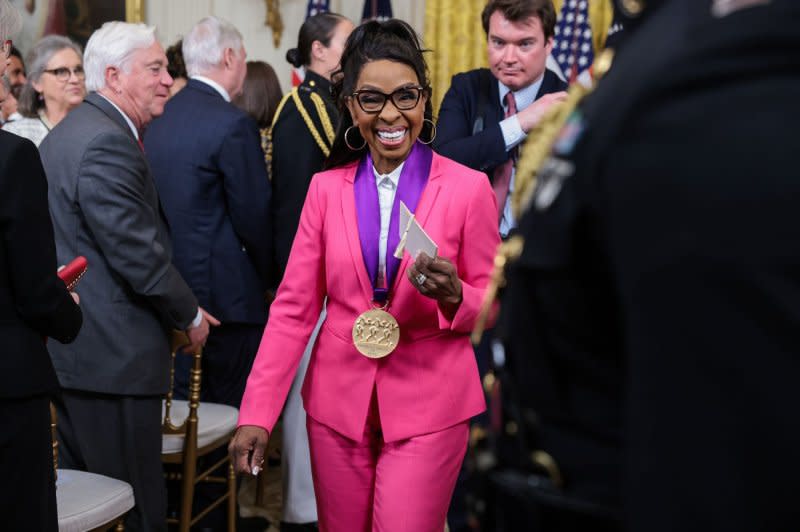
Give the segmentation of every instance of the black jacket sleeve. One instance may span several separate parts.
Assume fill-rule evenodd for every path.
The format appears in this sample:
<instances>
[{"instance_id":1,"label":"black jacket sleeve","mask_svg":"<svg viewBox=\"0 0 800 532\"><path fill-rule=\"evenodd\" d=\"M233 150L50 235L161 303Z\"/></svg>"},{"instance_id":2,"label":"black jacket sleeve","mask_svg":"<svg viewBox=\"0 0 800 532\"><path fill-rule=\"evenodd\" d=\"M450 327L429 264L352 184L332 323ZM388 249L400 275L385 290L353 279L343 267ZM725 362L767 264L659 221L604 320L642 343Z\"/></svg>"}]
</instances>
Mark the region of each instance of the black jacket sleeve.
<instances>
[{"instance_id":1,"label":"black jacket sleeve","mask_svg":"<svg viewBox=\"0 0 800 532\"><path fill-rule=\"evenodd\" d=\"M36 147L29 141L8 135L2 135L0 142L6 143L5 157L0 164L0 224L2 228L2 253L7 271L10 303L23 322L40 334L67 344L75 338L82 323L82 313L56 274L57 264L52 224L48 208L46 178Z\"/></svg>"}]
</instances>

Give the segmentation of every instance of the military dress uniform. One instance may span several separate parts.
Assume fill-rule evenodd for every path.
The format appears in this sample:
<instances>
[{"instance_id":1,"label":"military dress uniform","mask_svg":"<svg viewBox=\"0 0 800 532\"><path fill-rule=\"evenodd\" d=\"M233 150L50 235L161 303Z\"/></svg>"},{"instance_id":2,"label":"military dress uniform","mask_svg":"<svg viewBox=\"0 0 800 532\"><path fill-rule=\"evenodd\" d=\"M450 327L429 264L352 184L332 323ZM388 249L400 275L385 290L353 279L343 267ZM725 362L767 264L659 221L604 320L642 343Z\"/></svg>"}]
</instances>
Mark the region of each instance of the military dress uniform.
<instances>
[{"instance_id":1,"label":"military dress uniform","mask_svg":"<svg viewBox=\"0 0 800 532\"><path fill-rule=\"evenodd\" d=\"M338 120L338 111L331 95L331 83L326 79L310 70L306 74L303 83L285 95L275 114L268 144L267 157L273 192L273 222L277 264L280 280L283 276L307 191L313 174L320 171L332 145Z\"/></svg>"},{"instance_id":2,"label":"military dress uniform","mask_svg":"<svg viewBox=\"0 0 800 532\"><path fill-rule=\"evenodd\" d=\"M273 224L276 268L280 280L286 274L285 270L294 237L299 224L300 215L313 174L320 171L332 145L338 120L338 113L330 91L331 83L309 69L302 84L285 95L275 114L267 149L267 160L273 192ZM282 419L283 435L282 449L284 485L284 521L291 523L308 523L318 520L312 480L305 415L300 392L319 327L324 319L324 310L317 328L312 335L302 359L285 405Z\"/></svg>"},{"instance_id":3,"label":"military dress uniform","mask_svg":"<svg viewBox=\"0 0 800 532\"><path fill-rule=\"evenodd\" d=\"M800 144L794 129L800 120L797 92L800 82L800 4L793 0L672 0L641 2L621 0L617 3L638 20L625 26L626 40L596 90L569 115L537 177L538 185L520 226L525 242L519 259L510 270L505 313L509 339L507 356L517 384L526 383L516 402L523 412L535 412L538 432L535 446L548 452L562 472L564 493L602 503L603 486L616 496L622 524L627 531L796 530L800 509L795 502L800 430L796 412L800 397L800 222L796 201L800 193L795 160Z\"/></svg>"}]
</instances>

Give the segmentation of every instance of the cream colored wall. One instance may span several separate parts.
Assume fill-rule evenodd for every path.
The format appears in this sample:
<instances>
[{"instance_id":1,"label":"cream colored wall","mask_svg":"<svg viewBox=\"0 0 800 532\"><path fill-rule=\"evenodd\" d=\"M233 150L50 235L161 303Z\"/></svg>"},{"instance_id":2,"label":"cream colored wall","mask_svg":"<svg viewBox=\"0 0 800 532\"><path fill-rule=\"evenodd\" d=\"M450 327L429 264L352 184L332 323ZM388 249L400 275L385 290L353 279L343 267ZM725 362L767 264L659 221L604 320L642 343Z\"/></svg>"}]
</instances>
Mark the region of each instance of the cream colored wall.
<instances>
[{"instance_id":1,"label":"cream colored wall","mask_svg":"<svg viewBox=\"0 0 800 532\"><path fill-rule=\"evenodd\" d=\"M274 48L271 28L265 27L266 9L266 0L145 0L145 18L148 24L157 26L159 38L165 47L174 42L189 30L194 23L206 15L212 14L224 18L237 26L243 35L249 59L266 61L274 67L286 91L290 86L291 66L285 60L285 52L296 44L297 34L305 16L308 0L280 0L280 10L284 25L284 32L278 49ZM393 16L406 20L421 34L424 20L424 0L392 0ZM360 21L364 0L331 0L331 9L348 17L356 23Z\"/></svg>"}]
</instances>

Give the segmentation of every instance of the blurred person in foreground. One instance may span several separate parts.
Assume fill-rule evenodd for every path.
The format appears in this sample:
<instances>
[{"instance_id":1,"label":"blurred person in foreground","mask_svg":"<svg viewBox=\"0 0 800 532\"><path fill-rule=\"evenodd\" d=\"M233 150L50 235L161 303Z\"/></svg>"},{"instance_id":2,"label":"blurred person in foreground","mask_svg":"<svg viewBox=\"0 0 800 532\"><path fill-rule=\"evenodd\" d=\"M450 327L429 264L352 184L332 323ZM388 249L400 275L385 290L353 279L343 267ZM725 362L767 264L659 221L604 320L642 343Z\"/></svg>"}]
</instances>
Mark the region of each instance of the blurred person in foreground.
<instances>
[{"instance_id":1,"label":"blurred person in foreground","mask_svg":"<svg viewBox=\"0 0 800 532\"><path fill-rule=\"evenodd\" d=\"M74 340L82 324L81 311L56 273L57 261L51 220L47 204L47 181L35 146L29 141L6 132L0 132L0 301L0 343L4 348L0 360L0 451L0 474L3 480L0 489L0 511L4 529L54 532L58 529L49 402L58 391L58 382L45 346L46 336L63 343ZM9 39L20 29L20 14L5 0L0 0L0 41L4 42L0 64L0 76L7 67L11 43Z\"/></svg>"},{"instance_id":2,"label":"blurred person in foreground","mask_svg":"<svg viewBox=\"0 0 800 532\"><path fill-rule=\"evenodd\" d=\"M49 202L54 224L58 254L62 262L79 253L86 256L91 266L82 280L81 293L86 310L84 329L78 340L66 349L52 344L50 351L63 391L58 407L59 454L64 467L85 470L123 480L132 484L136 505L126 518L127 530L166 530L166 493L161 461L161 402L169 386L170 334L173 329L185 330L194 349L205 343L211 325L219 323L199 307L196 297L172 263L172 246L153 179L141 145L141 132L163 110L172 80L166 71L167 57L154 35L155 27L111 21L96 31L87 43L85 56L86 84L91 93L50 132L39 148L49 181Z\"/></svg>"},{"instance_id":3,"label":"blurred person in foreground","mask_svg":"<svg viewBox=\"0 0 800 532\"><path fill-rule=\"evenodd\" d=\"M254 472L261 468L266 444L327 296L327 316L312 353L303 390L320 529L328 531L411 530L442 530L455 481L467 447L468 420L486 408L468 334L475 321L497 244L496 208L486 176L438 155L426 146L434 135L427 70L418 38L408 23L392 20L362 24L351 33L341 58L341 76L334 76L334 93L342 118L325 170L312 179L287 267L243 398L237 432L229 447L238 472ZM437 257L421 254L415 259L405 252L401 261L393 254L399 243L399 202L405 203L438 246Z\"/></svg>"},{"instance_id":4,"label":"blurred person in foreground","mask_svg":"<svg viewBox=\"0 0 800 532\"><path fill-rule=\"evenodd\" d=\"M46 135L56 125L73 109L82 103L86 93L82 54L80 47L68 38L56 35L49 35L38 41L28 55L29 70L26 83L22 88L18 102L18 110L22 118L5 125L3 129L29 139L39 146Z\"/></svg>"},{"instance_id":5,"label":"blurred person in foreground","mask_svg":"<svg viewBox=\"0 0 800 532\"><path fill-rule=\"evenodd\" d=\"M795 531L800 514L796 501L800 431L796 413L800 367L800 228L796 199L800 194L796 163L800 142L793 132L800 118L795 88L800 86L800 4L793 0L652 0L645 2L620 0L616 6L633 17L612 67L591 94L569 114L537 176L537 188L519 228L525 241L520 258L509 273L510 315L515 316L509 360L524 362L525 374L541 377L523 380L543 423L573 420L571 431L549 432L550 454L563 465L565 488L591 478L605 462L576 453L578 441L600 436L619 419L621 527L630 532L703 531ZM558 368L558 378L547 378L546 367Z\"/></svg>"}]
</instances>

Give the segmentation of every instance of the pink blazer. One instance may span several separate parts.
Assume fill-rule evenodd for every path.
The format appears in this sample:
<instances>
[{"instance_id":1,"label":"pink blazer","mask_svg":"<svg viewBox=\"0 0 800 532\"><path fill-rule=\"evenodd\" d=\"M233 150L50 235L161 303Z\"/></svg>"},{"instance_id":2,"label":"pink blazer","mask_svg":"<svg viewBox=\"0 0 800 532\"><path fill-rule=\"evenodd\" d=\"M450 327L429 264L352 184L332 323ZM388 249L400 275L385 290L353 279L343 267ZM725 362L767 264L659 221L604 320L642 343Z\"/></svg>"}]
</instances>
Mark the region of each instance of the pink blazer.
<instances>
[{"instance_id":1,"label":"pink blazer","mask_svg":"<svg viewBox=\"0 0 800 532\"><path fill-rule=\"evenodd\" d=\"M351 439L361 440L372 394L375 387L384 439L388 442L442 430L482 412L486 408L474 354L468 336L475 322L498 243L496 199L485 175L434 153L429 180L421 196L415 215L439 248L439 254L455 263L463 288L463 301L452 321L442 314L435 301L421 295L406 277L410 259L406 252L391 290L389 312L396 318L402 332L396 351L379 361L362 356L352 344L352 326L358 315L371 308L372 289L361 252L355 207L354 180L358 163L316 174L310 185L284 277L270 311L270 317L249 377L239 413L239 425L258 425L271 431L280 413L303 352L327 297L327 316L314 348L302 392L307 415Z\"/></svg>"}]
</instances>

